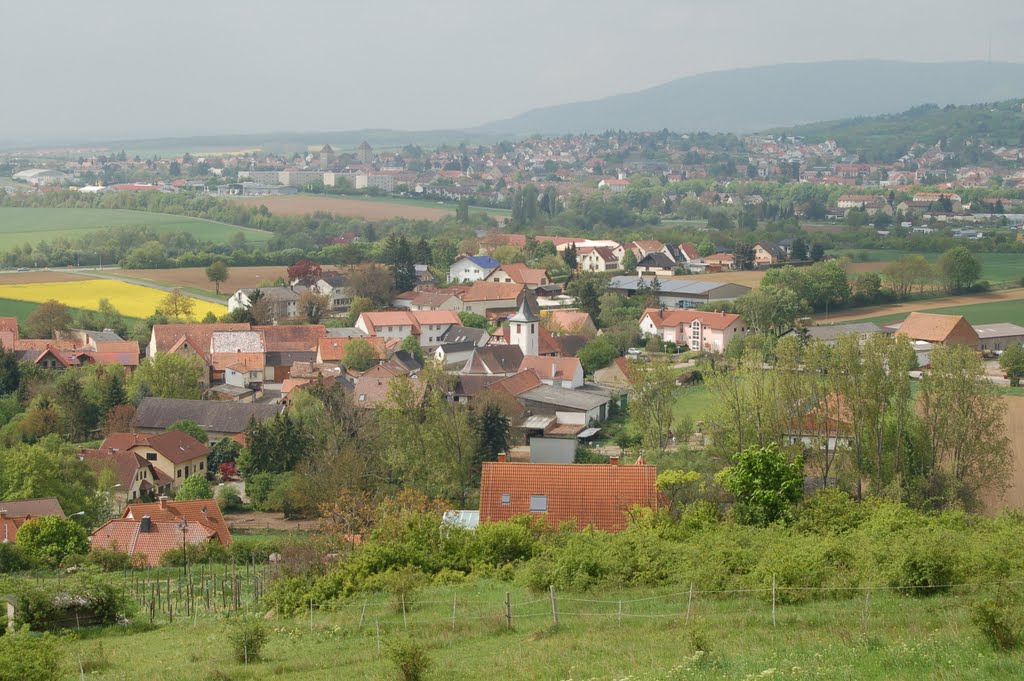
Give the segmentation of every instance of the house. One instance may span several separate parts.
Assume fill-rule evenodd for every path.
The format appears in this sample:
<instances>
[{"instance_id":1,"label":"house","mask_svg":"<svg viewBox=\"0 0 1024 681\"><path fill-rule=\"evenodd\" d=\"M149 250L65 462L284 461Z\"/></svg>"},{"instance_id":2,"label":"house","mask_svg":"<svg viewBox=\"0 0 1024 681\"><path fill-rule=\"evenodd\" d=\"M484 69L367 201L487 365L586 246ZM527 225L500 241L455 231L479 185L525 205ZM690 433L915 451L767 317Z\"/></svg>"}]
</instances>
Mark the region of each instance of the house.
<instances>
[{"instance_id":1,"label":"house","mask_svg":"<svg viewBox=\"0 0 1024 681\"><path fill-rule=\"evenodd\" d=\"M851 323L805 327L788 331L782 335L799 334L806 334L807 338L820 341L829 346L834 346L839 338L852 334L856 335L861 343L865 342L870 335L887 332L881 326L868 322L853 322Z\"/></svg>"},{"instance_id":2,"label":"house","mask_svg":"<svg viewBox=\"0 0 1024 681\"><path fill-rule=\"evenodd\" d=\"M979 349L980 339L978 334L962 315L947 315L918 312L912 312L898 327L896 334L908 337L911 341L935 344L954 345L964 345L973 349Z\"/></svg>"},{"instance_id":3,"label":"house","mask_svg":"<svg viewBox=\"0 0 1024 681\"><path fill-rule=\"evenodd\" d=\"M436 311L401 311L367 312L361 314L356 323L356 328L370 336L380 336L385 338L401 340L409 336L415 336L424 349L432 349L438 346L443 335L452 326L461 325L461 320L456 312L448 310L438 310Z\"/></svg>"},{"instance_id":4,"label":"house","mask_svg":"<svg viewBox=\"0 0 1024 681\"><path fill-rule=\"evenodd\" d=\"M448 280L453 283L469 283L484 280L496 269L501 266L500 262L489 256L483 255L465 256L458 259L450 266Z\"/></svg>"},{"instance_id":5,"label":"house","mask_svg":"<svg viewBox=\"0 0 1024 681\"><path fill-rule=\"evenodd\" d=\"M316 281L311 288L318 293L328 298L331 312L335 314L346 314L350 309L353 296L352 290L347 285L347 276L341 272L329 271L322 273L321 278Z\"/></svg>"},{"instance_id":6,"label":"house","mask_svg":"<svg viewBox=\"0 0 1024 681\"><path fill-rule=\"evenodd\" d=\"M678 279L658 280L657 294L660 304L670 308L695 308L709 303L734 300L750 292L750 287L737 284L682 278ZM621 293L629 297L644 289L650 290L653 284L651 279L629 276L615 276L609 281L608 290Z\"/></svg>"},{"instance_id":7,"label":"house","mask_svg":"<svg viewBox=\"0 0 1024 681\"><path fill-rule=\"evenodd\" d=\"M507 376L517 373L524 358L523 351L519 345L487 345L489 346L476 348L459 372L463 375Z\"/></svg>"},{"instance_id":8,"label":"house","mask_svg":"<svg viewBox=\"0 0 1024 681\"><path fill-rule=\"evenodd\" d=\"M347 346L353 341L360 340L367 342L371 346L378 361L384 361L387 357L387 339L379 336L371 336L369 337L339 338L326 337L319 340L317 352L315 359L317 364L338 364L343 363Z\"/></svg>"},{"instance_id":9,"label":"house","mask_svg":"<svg viewBox=\"0 0 1024 681\"><path fill-rule=\"evenodd\" d=\"M724 352L728 345L736 335L748 332L746 324L739 315L722 312L703 312L692 310L667 310L663 308L647 308L639 321L642 335L654 335L665 341L687 346L690 350L719 353Z\"/></svg>"},{"instance_id":10,"label":"house","mask_svg":"<svg viewBox=\"0 0 1024 681\"><path fill-rule=\"evenodd\" d=\"M232 312L239 309L247 309L251 306L256 290L260 291L261 298L269 303L268 311L272 320L278 322L299 316L298 303L301 294L309 290L304 286L275 286L257 289L253 288L238 289L228 300L228 311Z\"/></svg>"},{"instance_id":11,"label":"house","mask_svg":"<svg viewBox=\"0 0 1024 681\"><path fill-rule=\"evenodd\" d=\"M393 306L400 309L406 309L414 311L429 310L451 310L457 312L464 311L465 306L462 300L456 292L449 290L427 291L414 291L398 294L392 302Z\"/></svg>"},{"instance_id":12,"label":"house","mask_svg":"<svg viewBox=\"0 0 1024 681\"><path fill-rule=\"evenodd\" d=\"M648 254L638 261L636 269L637 273L642 275L659 276L667 277L673 275L677 265L669 256L661 252L657 252Z\"/></svg>"},{"instance_id":13,"label":"house","mask_svg":"<svg viewBox=\"0 0 1024 681\"><path fill-rule=\"evenodd\" d=\"M211 362L210 352L212 337L215 332L230 331L249 331L252 327L247 323L212 323L210 324L157 324L152 327L151 336L146 353L147 357L153 357L160 353L172 353L196 357L207 368ZM208 370L203 377L203 385L208 385L210 379Z\"/></svg>"},{"instance_id":14,"label":"house","mask_svg":"<svg viewBox=\"0 0 1024 681\"><path fill-rule=\"evenodd\" d=\"M297 362L314 362L320 339L326 336L326 328L322 325L273 325L253 327L253 330L263 334L265 349L265 382L281 382L290 376L291 367Z\"/></svg>"},{"instance_id":15,"label":"house","mask_svg":"<svg viewBox=\"0 0 1024 681\"><path fill-rule=\"evenodd\" d=\"M630 184L629 180L619 178L614 179L602 179L598 184L598 189L607 189L614 193L622 193L626 191Z\"/></svg>"},{"instance_id":16,"label":"house","mask_svg":"<svg viewBox=\"0 0 1024 681\"><path fill-rule=\"evenodd\" d=\"M984 352L1000 352L1012 345L1024 343L1024 327L1009 323L997 323L973 326L979 337L979 349Z\"/></svg>"},{"instance_id":17,"label":"house","mask_svg":"<svg viewBox=\"0 0 1024 681\"><path fill-rule=\"evenodd\" d=\"M279 405L269 404L254 404L230 402L147 397L139 403L133 422L133 430L139 433L157 434L162 433L171 425L180 420L190 420L195 422L207 433L210 443L214 444L221 439L244 433L252 420L259 422L270 420L279 414L281 410Z\"/></svg>"},{"instance_id":18,"label":"house","mask_svg":"<svg viewBox=\"0 0 1024 681\"><path fill-rule=\"evenodd\" d=\"M629 386L629 362L631 361L624 357L618 357L608 366L602 369L599 369L594 372L594 380L600 384L617 388L625 388Z\"/></svg>"},{"instance_id":19,"label":"house","mask_svg":"<svg viewBox=\"0 0 1024 681\"><path fill-rule=\"evenodd\" d=\"M490 334L484 329L454 325L447 330L440 338L442 344L452 343L471 342L478 347L482 347L487 345L490 339Z\"/></svg>"},{"instance_id":20,"label":"house","mask_svg":"<svg viewBox=\"0 0 1024 681\"><path fill-rule=\"evenodd\" d=\"M66 517L57 499L52 497L17 500L0 500L0 544L15 543L18 530L24 523L33 518L48 516Z\"/></svg>"},{"instance_id":21,"label":"house","mask_svg":"<svg viewBox=\"0 0 1024 681\"><path fill-rule=\"evenodd\" d=\"M116 487L110 492L118 501L119 507L135 501L171 492L174 478L165 474L142 455L129 449L81 449L78 457L98 475L108 473L116 482Z\"/></svg>"},{"instance_id":22,"label":"house","mask_svg":"<svg viewBox=\"0 0 1024 681\"><path fill-rule=\"evenodd\" d=\"M387 402L392 381L400 377L408 376L415 392L422 398L425 387L416 374L408 374L386 366L378 365L369 369L357 378L353 392L353 398L357 406L365 408L375 408Z\"/></svg>"},{"instance_id":23,"label":"house","mask_svg":"<svg viewBox=\"0 0 1024 681\"><path fill-rule=\"evenodd\" d=\"M446 343L439 346L434 352L433 357L444 366L450 368L459 368L464 367L466 363L472 356L478 346L474 343L470 341Z\"/></svg>"},{"instance_id":24,"label":"house","mask_svg":"<svg viewBox=\"0 0 1024 681\"><path fill-rule=\"evenodd\" d=\"M207 471L206 467L210 449L187 433L177 430L172 430L157 434L123 433L112 433L106 437L100 446L98 451L114 453L124 451L132 452L140 456L162 475L171 480L170 486L175 488L192 475L206 475Z\"/></svg>"},{"instance_id":25,"label":"house","mask_svg":"<svg viewBox=\"0 0 1024 681\"><path fill-rule=\"evenodd\" d=\"M837 394L829 394L818 404L805 413L799 424L798 431L785 433L784 436L789 444L800 443L809 448L818 448L827 453L835 453L839 447L848 448L853 443L854 425L852 412L843 397Z\"/></svg>"},{"instance_id":26,"label":"house","mask_svg":"<svg viewBox=\"0 0 1024 681\"><path fill-rule=\"evenodd\" d=\"M766 241L759 241L754 246L754 262L757 267L763 268L783 262L786 258L784 249L777 243Z\"/></svg>"},{"instance_id":27,"label":"house","mask_svg":"<svg viewBox=\"0 0 1024 681\"><path fill-rule=\"evenodd\" d=\"M621 466L615 457L610 464L509 463L499 454L499 462L485 462L482 467L480 502L480 522L498 522L528 514L542 517L551 528L571 521L579 530L589 527L608 532L620 531L628 527L630 510L639 507L657 510L661 504L656 485L657 469L638 460L637 465Z\"/></svg>"},{"instance_id":28,"label":"house","mask_svg":"<svg viewBox=\"0 0 1024 681\"><path fill-rule=\"evenodd\" d=\"M151 567L159 565L164 554L174 550L183 550L183 544L196 545L215 542L224 545L231 544L231 535L217 504L210 500L200 500L179 502L171 501L164 495L155 503L128 504L121 517L108 521L94 532L90 540L92 548L122 552L134 557L140 562Z\"/></svg>"},{"instance_id":29,"label":"house","mask_svg":"<svg viewBox=\"0 0 1024 681\"><path fill-rule=\"evenodd\" d=\"M681 261L688 264L692 262L698 262L702 260L696 248L692 243L686 242L682 242L678 245L678 249L681 256Z\"/></svg>"},{"instance_id":30,"label":"house","mask_svg":"<svg viewBox=\"0 0 1024 681\"><path fill-rule=\"evenodd\" d=\"M597 328L589 314L583 310L556 309L558 310L543 311L542 316L545 326L554 334L578 335L590 339L597 335Z\"/></svg>"},{"instance_id":31,"label":"house","mask_svg":"<svg viewBox=\"0 0 1024 681\"><path fill-rule=\"evenodd\" d=\"M515 283L498 283L486 281L480 281L475 283L460 295L465 311L485 315L491 312L516 309L525 291L529 289L525 284Z\"/></svg>"},{"instance_id":32,"label":"house","mask_svg":"<svg viewBox=\"0 0 1024 681\"><path fill-rule=\"evenodd\" d=\"M239 388L261 389L265 378L266 358L266 347L263 332L255 330L246 331L217 331L212 334L210 348L211 382L220 382Z\"/></svg>"},{"instance_id":33,"label":"house","mask_svg":"<svg viewBox=\"0 0 1024 681\"><path fill-rule=\"evenodd\" d=\"M655 240L636 240L626 246L626 249L632 251L638 262L642 260L647 256L651 254L660 253L671 259L671 256L666 247L662 242Z\"/></svg>"},{"instance_id":34,"label":"house","mask_svg":"<svg viewBox=\"0 0 1024 681\"><path fill-rule=\"evenodd\" d=\"M586 271L593 271L597 272L612 271L620 269L620 262L619 258L610 248L602 246L585 246L577 249L577 270L581 272Z\"/></svg>"},{"instance_id":35,"label":"house","mask_svg":"<svg viewBox=\"0 0 1024 681\"><path fill-rule=\"evenodd\" d=\"M735 257L733 253L716 253L703 258L703 262L708 266L717 268L723 270L731 270L735 269Z\"/></svg>"},{"instance_id":36,"label":"house","mask_svg":"<svg viewBox=\"0 0 1024 681\"><path fill-rule=\"evenodd\" d=\"M484 281L496 283L512 283L521 284L532 290L542 286L548 286L551 282L545 269L539 268L530 268L522 263L508 263L500 266L487 276Z\"/></svg>"},{"instance_id":37,"label":"house","mask_svg":"<svg viewBox=\"0 0 1024 681\"><path fill-rule=\"evenodd\" d=\"M535 356L525 356L519 366L519 371L534 370L543 384L573 390L584 386L584 373L581 361L574 357L543 357Z\"/></svg>"},{"instance_id":38,"label":"house","mask_svg":"<svg viewBox=\"0 0 1024 681\"><path fill-rule=\"evenodd\" d=\"M545 384L534 370L527 370L496 383L492 387L510 391L510 386L518 390L514 396L530 414L553 417L587 426L602 422L607 419L610 413L610 396L592 386L573 390ZM521 377L525 377L521 382L514 382Z\"/></svg>"}]
</instances>

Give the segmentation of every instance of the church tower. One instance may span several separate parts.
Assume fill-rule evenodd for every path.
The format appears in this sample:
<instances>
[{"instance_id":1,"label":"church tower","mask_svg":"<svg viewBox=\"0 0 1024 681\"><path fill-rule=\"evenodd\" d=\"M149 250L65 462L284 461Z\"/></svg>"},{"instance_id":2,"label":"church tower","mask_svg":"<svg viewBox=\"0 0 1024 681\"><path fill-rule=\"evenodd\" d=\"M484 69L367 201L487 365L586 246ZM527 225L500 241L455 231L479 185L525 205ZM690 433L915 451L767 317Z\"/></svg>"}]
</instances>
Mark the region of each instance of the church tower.
<instances>
[{"instance_id":1,"label":"church tower","mask_svg":"<svg viewBox=\"0 0 1024 681\"><path fill-rule=\"evenodd\" d=\"M533 313L527 299L527 295L524 295L522 301L516 314L509 319L509 345L519 345L524 356L539 356L539 317Z\"/></svg>"}]
</instances>

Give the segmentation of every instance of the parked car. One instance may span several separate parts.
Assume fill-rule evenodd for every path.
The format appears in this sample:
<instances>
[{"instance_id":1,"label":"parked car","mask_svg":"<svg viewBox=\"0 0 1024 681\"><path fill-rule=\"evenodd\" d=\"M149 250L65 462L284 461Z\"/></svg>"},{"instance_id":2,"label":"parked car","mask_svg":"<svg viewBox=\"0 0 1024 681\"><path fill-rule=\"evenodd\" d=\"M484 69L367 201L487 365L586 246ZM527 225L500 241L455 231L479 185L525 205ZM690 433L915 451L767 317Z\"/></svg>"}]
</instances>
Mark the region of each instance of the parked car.
<instances>
[{"instance_id":1,"label":"parked car","mask_svg":"<svg viewBox=\"0 0 1024 681\"><path fill-rule=\"evenodd\" d=\"M626 350L626 355L633 357L639 357L643 352L640 348L631 347Z\"/></svg>"}]
</instances>

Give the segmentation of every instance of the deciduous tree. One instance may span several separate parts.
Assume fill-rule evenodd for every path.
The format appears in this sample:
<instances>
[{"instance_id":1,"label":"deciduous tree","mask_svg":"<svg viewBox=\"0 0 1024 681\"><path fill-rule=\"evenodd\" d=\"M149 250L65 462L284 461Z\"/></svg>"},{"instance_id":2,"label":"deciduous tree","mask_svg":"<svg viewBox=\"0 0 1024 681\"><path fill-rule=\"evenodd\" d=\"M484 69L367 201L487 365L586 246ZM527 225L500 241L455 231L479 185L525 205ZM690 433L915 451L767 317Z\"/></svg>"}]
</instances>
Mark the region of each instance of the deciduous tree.
<instances>
[{"instance_id":1,"label":"deciduous tree","mask_svg":"<svg viewBox=\"0 0 1024 681\"><path fill-rule=\"evenodd\" d=\"M215 284L215 290L218 295L220 294L220 285L228 280L229 276L229 269L226 263L222 260L217 260L212 263L206 268L205 272L208 280Z\"/></svg>"},{"instance_id":2,"label":"deciduous tree","mask_svg":"<svg viewBox=\"0 0 1024 681\"><path fill-rule=\"evenodd\" d=\"M72 318L68 306L56 300L51 299L37 306L28 316L25 321L24 330L28 337L37 338L54 338L60 333L65 332L72 326Z\"/></svg>"},{"instance_id":3,"label":"deciduous tree","mask_svg":"<svg viewBox=\"0 0 1024 681\"><path fill-rule=\"evenodd\" d=\"M162 299L155 312L170 320L179 321L191 319L195 308L195 300L182 292L181 289L175 289Z\"/></svg>"},{"instance_id":4,"label":"deciduous tree","mask_svg":"<svg viewBox=\"0 0 1024 681\"><path fill-rule=\"evenodd\" d=\"M145 397L149 396L153 397L187 399L201 399L203 390L202 377L207 368L197 356L166 353L160 353L155 356L143 359L138 368L128 379L128 396L132 403L137 404Z\"/></svg>"}]
</instances>

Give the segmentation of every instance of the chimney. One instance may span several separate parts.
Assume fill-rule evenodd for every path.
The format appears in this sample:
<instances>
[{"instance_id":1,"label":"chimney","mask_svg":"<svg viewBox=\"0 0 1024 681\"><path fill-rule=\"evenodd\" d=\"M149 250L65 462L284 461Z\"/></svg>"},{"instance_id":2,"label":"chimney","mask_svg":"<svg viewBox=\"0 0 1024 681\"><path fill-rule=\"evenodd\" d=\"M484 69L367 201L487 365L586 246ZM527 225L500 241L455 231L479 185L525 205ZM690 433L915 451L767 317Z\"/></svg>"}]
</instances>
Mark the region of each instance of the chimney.
<instances>
[{"instance_id":1,"label":"chimney","mask_svg":"<svg viewBox=\"0 0 1024 681\"><path fill-rule=\"evenodd\" d=\"M504 452L499 452L497 455L497 462L500 463L505 463L506 461L506 453Z\"/></svg>"},{"instance_id":2,"label":"chimney","mask_svg":"<svg viewBox=\"0 0 1024 681\"><path fill-rule=\"evenodd\" d=\"M159 506L161 510L166 510L168 503L168 497L165 495L161 495L159 498Z\"/></svg>"},{"instance_id":3,"label":"chimney","mask_svg":"<svg viewBox=\"0 0 1024 681\"><path fill-rule=\"evenodd\" d=\"M148 515L144 515L140 522L140 527L139 531L142 533L150 533L152 525L151 517Z\"/></svg>"},{"instance_id":4,"label":"chimney","mask_svg":"<svg viewBox=\"0 0 1024 681\"><path fill-rule=\"evenodd\" d=\"M613 454L609 455L609 465L616 466L620 466L620 456L617 454Z\"/></svg>"}]
</instances>

